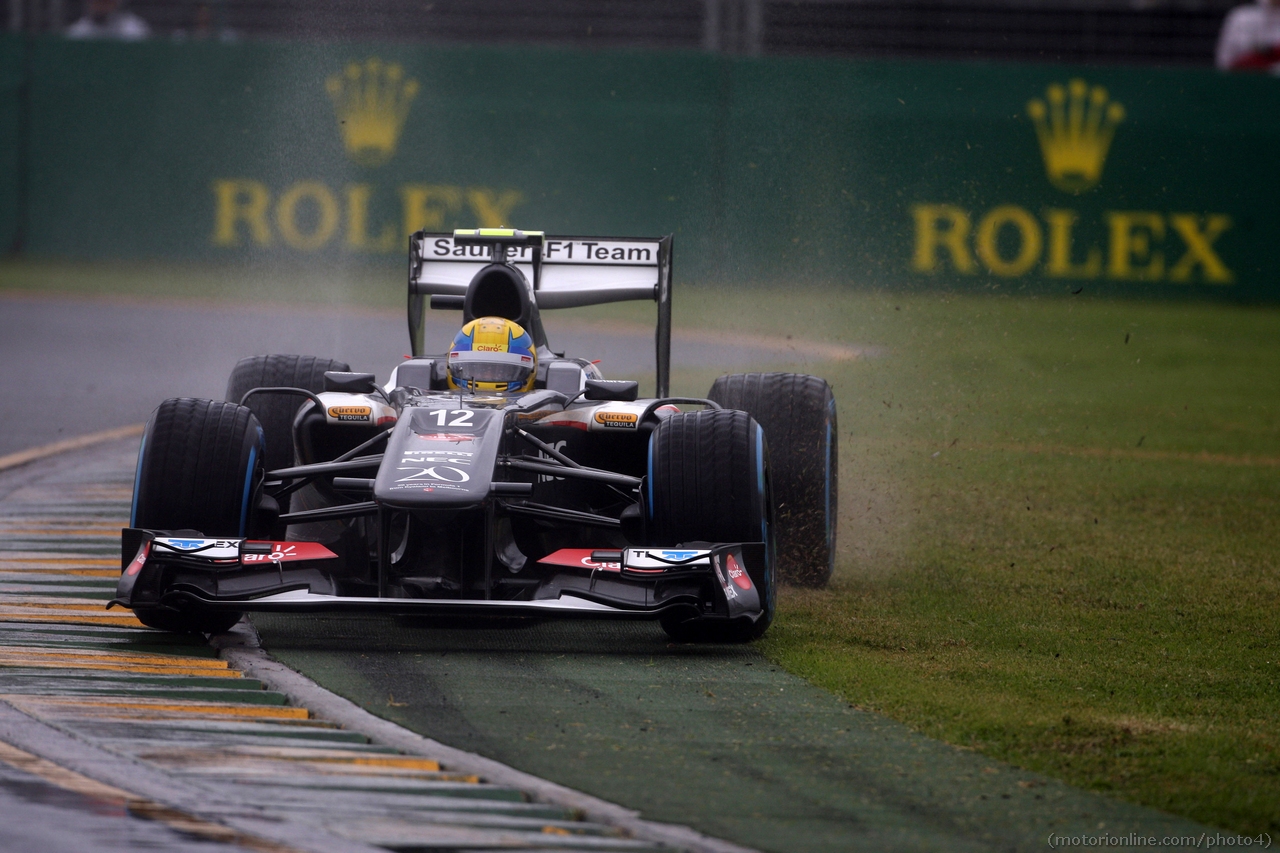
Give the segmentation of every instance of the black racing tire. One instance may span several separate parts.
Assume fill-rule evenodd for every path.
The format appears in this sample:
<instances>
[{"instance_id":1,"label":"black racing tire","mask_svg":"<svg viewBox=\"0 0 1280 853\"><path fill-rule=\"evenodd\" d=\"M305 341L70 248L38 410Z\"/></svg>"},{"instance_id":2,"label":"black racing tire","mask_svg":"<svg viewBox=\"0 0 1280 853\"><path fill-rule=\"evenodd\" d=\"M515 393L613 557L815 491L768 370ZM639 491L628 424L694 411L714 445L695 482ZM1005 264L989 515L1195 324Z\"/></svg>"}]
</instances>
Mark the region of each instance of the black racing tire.
<instances>
[{"instance_id":1,"label":"black racing tire","mask_svg":"<svg viewBox=\"0 0 1280 853\"><path fill-rule=\"evenodd\" d=\"M240 621L243 615L241 612L221 611L202 613L185 612L159 607L140 607L133 610L136 618L145 625L152 628L173 633L195 633L213 635L225 633Z\"/></svg>"},{"instance_id":2,"label":"black racing tire","mask_svg":"<svg viewBox=\"0 0 1280 853\"><path fill-rule=\"evenodd\" d=\"M274 354L249 357L239 360L230 376L225 396L227 401L238 404L245 393L257 387L293 387L317 393L324 391L324 372L329 371L350 371L349 366L343 362L311 356ZM294 465L293 424L298 410L306 401L306 397L280 394L261 394L250 398L245 404L261 422L266 438L265 466L268 471ZM281 506L282 513L289 508Z\"/></svg>"},{"instance_id":3,"label":"black racing tire","mask_svg":"<svg viewBox=\"0 0 1280 853\"><path fill-rule=\"evenodd\" d=\"M712 386L707 397L727 408L748 412L763 428L770 445L778 545L778 576L783 582L808 587L826 586L834 569L838 512L838 437L836 407L832 389L824 379L808 375L785 373L757 373L721 376Z\"/></svg>"},{"instance_id":4,"label":"black racing tire","mask_svg":"<svg viewBox=\"0 0 1280 853\"><path fill-rule=\"evenodd\" d=\"M131 527L162 530L195 530L208 537L243 537L251 535L258 489L262 481L264 445L263 430L250 409L225 402L192 398L174 398L161 402L146 425L139 454L131 514Z\"/></svg>"},{"instance_id":5,"label":"black racing tire","mask_svg":"<svg viewBox=\"0 0 1280 853\"><path fill-rule=\"evenodd\" d=\"M255 533L255 510L263 477L264 440L261 427L250 409L225 402L191 398L176 398L163 401L149 419L141 443L135 481L130 526L145 529L198 531L207 537L249 537ZM239 620L240 613L228 612L211 613L185 612L155 607L142 607L134 613L145 624L162 630L195 633L221 633Z\"/></svg>"},{"instance_id":6,"label":"black racing tire","mask_svg":"<svg viewBox=\"0 0 1280 853\"><path fill-rule=\"evenodd\" d=\"M763 614L754 622L695 616L679 611L659 617L662 627L677 642L741 643L763 636L773 619L776 601L773 573L773 531L768 448L762 428L748 415L742 411L708 410L670 415L654 430L650 443L647 505L650 513L650 533L656 544L673 546L693 542L765 542L769 556L761 573L753 575L763 603Z\"/></svg>"}]
</instances>

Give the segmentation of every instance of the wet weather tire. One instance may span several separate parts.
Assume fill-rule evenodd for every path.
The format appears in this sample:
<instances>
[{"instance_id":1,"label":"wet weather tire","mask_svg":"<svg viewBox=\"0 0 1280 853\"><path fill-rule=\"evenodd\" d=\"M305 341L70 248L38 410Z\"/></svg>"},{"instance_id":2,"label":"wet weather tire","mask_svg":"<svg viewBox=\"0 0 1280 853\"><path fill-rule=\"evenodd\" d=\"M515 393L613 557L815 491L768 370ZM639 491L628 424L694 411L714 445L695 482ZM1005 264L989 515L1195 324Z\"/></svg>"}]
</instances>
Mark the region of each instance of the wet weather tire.
<instances>
[{"instance_id":1,"label":"wet weather tire","mask_svg":"<svg viewBox=\"0 0 1280 853\"><path fill-rule=\"evenodd\" d=\"M248 357L237 363L230 376L225 397L230 402L238 404L247 391L261 387L293 387L317 393L324 391L324 372L329 371L349 371L349 366L342 362L310 356L276 354ZM246 403L261 424L266 438L265 467L269 470L292 466L294 462L293 422L298 410L307 401L305 397L279 394L261 394L250 398ZM287 506L281 506L281 512L287 511Z\"/></svg>"},{"instance_id":2,"label":"wet weather tire","mask_svg":"<svg viewBox=\"0 0 1280 853\"><path fill-rule=\"evenodd\" d=\"M242 537L250 535L257 490L262 480L263 433L251 410L231 403L192 398L166 399L153 413L144 432L136 475L131 521L133 527L163 530L195 530L209 537Z\"/></svg>"},{"instance_id":3,"label":"wet weather tire","mask_svg":"<svg viewBox=\"0 0 1280 853\"><path fill-rule=\"evenodd\" d=\"M238 538L251 535L255 522L255 508L263 476L263 434L257 420L247 408L218 401L189 398L166 399L153 413L144 432L135 479L131 526L145 529L197 531L208 537ZM189 613L158 607L139 607L134 613L143 624L163 630L194 633L221 633L240 620L239 612Z\"/></svg>"},{"instance_id":4,"label":"wet weather tire","mask_svg":"<svg viewBox=\"0 0 1280 853\"><path fill-rule=\"evenodd\" d=\"M696 616L678 612L661 617L662 628L677 642L746 642L762 636L772 621L775 605L772 551L773 532L770 492L769 453L761 427L742 411L711 410L670 415L652 434L647 502L650 514L650 531L657 544L674 546L696 541L717 543L764 542L769 556L762 571L753 576L764 607L757 621Z\"/></svg>"},{"instance_id":5,"label":"wet weather tire","mask_svg":"<svg viewBox=\"0 0 1280 853\"><path fill-rule=\"evenodd\" d=\"M838 435L834 395L827 381L799 373L730 374L716 380L707 396L726 408L748 412L763 428L770 445L778 548L778 577L785 582L808 587L822 587L829 581L834 567L837 522L838 480Z\"/></svg>"}]
</instances>

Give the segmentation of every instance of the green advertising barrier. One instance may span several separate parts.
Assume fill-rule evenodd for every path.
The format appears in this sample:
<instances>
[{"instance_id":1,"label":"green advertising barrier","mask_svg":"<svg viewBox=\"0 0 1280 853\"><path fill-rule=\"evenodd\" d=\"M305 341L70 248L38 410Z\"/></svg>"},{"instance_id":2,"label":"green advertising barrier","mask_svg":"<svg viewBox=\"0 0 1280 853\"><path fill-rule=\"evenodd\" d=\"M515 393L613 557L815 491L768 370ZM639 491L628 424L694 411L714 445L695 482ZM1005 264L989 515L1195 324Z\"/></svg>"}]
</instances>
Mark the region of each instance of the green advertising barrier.
<instances>
[{"instance_id":1,"label":"green advertising barrier","mask_svg":"<svg viewBox=\"0 0 1280 853\"><path fill-rule=\"evenodd\" d=\"M44 256L343 263L401 257L412 230L513 224L563 233L676 236L676 268L683 281L826 282L852 286L1023 289L1274 299L1280 292L1277 150L1280 142L1280 82L1196 71L725 57L675 52L595 52L517 48L187 43L90 44L45 40L32 50L26 251ZM2 76L16 43L3 41Z\"/></svg>"},{"instance_id":2,"label":"green advertising barrier","mask_svg":"<svg viewBox=\"0 0 1280 853\"><path fill-rule=\"evenodd\" d=\"M23 136L23 96L22 85L26 55L23 39L10 35L0 35L0 251L7 251L18 247L19 233L19 214L22 204L21 162L18 141Z\"/></svg>"},{"instance_id":3,"label":"green advertising barrier","mask_svg":"<svg viewBox=\"0 0 1280 853\"><path fill-rule=\"evenodd\" d=\"M1157 294L1192 293L1254 299L1280 295L1280 264L1274 251L1280 232L1280 215L1275 204L1280 175L1270 156L1280 139L1280 84L1268 78L1229 77L1210 72L965 64L847 63L779 61L740 64L735 87L745 95L736 102L730 138L738 142L728 172L730 232L757 252L751 260L784 259L814 274L897 284L1078 289L1088 284L1108 291ZM786 216L762 216L750 209L750 199L771 199Z\"/></svg>"},{"instance_id":4,"label":"green advertising barrier","mask_svg":"<svg viewBox=\"0 0 1280 853\"><path fill-rule=\"evenodd\" d=\"M679 229L689 250L711 239L703 224L715 203L717 89L695 85L715 78L716 62L696 55L581 54L510 50L190 44L96 45L44 42L36 58L31 251L50 254L357 260L384 255L403 257L413 230L516 223L562 232L660 234Z\"/></svg>"}]
</instances>

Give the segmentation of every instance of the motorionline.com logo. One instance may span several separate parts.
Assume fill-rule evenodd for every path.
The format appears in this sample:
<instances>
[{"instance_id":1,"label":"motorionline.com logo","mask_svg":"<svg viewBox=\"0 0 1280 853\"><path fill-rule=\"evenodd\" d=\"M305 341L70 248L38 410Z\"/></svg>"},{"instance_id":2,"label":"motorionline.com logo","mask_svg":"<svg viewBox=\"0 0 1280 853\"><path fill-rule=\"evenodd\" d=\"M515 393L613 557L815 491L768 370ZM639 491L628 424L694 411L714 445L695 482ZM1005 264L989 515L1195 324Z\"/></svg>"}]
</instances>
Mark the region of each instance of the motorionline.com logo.
<instances>
[{"instance_id":1,"label":"motorionline.com logo","mask_svg":"<svg viewBox=\"0 0 1280 853\"><path fill-rule=\"evenodd\" d=\"M1272 841L1270 833L1262 833L1256 836L1209 833L1186 836L1151 836L1130 833L1126 835L1098 834L1064 835L1050 834L1047 840L1048 846L1053 849L1075 847L1172 847L1209 849L1214 848L1246 848L1257 847L1268 850Z\"/></svg>"}]
</instances>

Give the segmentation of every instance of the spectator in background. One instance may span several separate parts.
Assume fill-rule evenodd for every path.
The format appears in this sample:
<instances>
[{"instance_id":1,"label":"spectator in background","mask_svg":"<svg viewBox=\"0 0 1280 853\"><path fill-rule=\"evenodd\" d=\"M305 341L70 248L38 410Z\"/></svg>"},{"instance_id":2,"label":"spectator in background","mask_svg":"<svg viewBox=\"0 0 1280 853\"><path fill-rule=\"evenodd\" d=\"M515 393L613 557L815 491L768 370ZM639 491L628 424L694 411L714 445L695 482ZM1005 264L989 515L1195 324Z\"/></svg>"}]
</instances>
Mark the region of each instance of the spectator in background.
<instances>
[{"instance_id":1,"label":"spectator in background","mask_svg":"<svg viewBox=\"0 0 1280 853\"><path fill-rule=\"evenodd\" d=\"M1257 0L1255 4L1236 7L1228 13L1219 36L1216 54L1216 65L1223 70L1259 71L1280 74L1280 0Z\"/></svg>"},{"instance_id":2,"label":"spectator in background","mask_svg":"<svg viewBox=\"0 0 1280 853\"><path fill-rule=\"evenodd\" d=\"M122 8L122 0L86 0L84 13L82 17L70 25L65 32L66 37L72 39L112 39L133 41L147 38L150 34L150 28L142 18Z\"/></svg>"}]
</instances>

